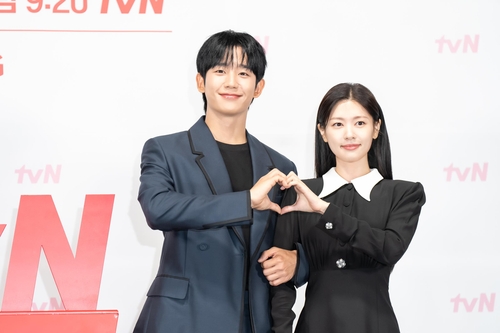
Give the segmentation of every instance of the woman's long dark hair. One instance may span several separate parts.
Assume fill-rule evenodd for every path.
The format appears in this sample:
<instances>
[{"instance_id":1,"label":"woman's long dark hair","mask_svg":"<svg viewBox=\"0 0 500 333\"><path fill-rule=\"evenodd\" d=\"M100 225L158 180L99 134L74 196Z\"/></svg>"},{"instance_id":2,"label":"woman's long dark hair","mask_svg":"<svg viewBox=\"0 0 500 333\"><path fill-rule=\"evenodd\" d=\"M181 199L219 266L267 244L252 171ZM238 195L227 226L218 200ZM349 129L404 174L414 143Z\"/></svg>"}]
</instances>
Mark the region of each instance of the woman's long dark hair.
<instances>
[{"instance_id":1,"label":"woman's long dark hair","mask_svg":"<svg viewBox=\"0 0 500 333\"><path fill-rule=\"evenodd\" d=\"M381 124L378 137L372 141L371 147L368 153L368 159L369 167L378 169L383 178L388 179L393 179L392 172L390 145L386 125L382 110L371 91L363 85L356 83L341 83L331 88L326 94L319 105L316 123L325 128L333 108L341 101L346 100L352 100L358 102L372 117L375 124L381 119ZM315 166L316 176L320 177L332 168L336 166L336 158L329 146L323 139L316 125L315 138Z\"/></svg>"}]
</instances>

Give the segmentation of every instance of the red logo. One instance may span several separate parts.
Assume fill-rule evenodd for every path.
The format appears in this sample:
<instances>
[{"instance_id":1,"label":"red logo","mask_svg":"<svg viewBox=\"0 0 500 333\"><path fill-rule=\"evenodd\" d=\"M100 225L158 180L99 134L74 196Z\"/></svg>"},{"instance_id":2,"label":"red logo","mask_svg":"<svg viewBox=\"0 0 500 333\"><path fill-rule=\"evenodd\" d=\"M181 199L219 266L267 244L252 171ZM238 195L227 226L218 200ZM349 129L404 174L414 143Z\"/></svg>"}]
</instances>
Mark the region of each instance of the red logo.
<instances>
[{"instance_id":1,"label":"red logo","mask_svg":"<svg viewBox=\"0 0 500 333\"><path fill-rule=\"evenodd\" d=\"M21 9L24 9L31 13L48 12L61 14L62 13L71 13L82 14L86 13L90 6L95 5L99 6L99 3L88 0L55 0L51 1L35 0L29 0L25 7L21 6ZM137 12L140 14L147 14L152 8L153 14L162 14L164 0L102 0L100 4L100 14L108 14L109 10L119 10L119 13L124 14L128 14L132 12ZM10 1L0 1L0 13L16 13L16 0L12 0ZM134 6L137 1L138 5Z\"/></svg>"},{"instance_id":2,"label":"red logo","mask_svg":"<svg viewBox=\"0 0 500 333\"><path fill-rule=\"evenodd\" d=\"M114 194L86 195L82 216L77 248L74 254L70 246L51 195L22 195L20 199L5 287L2 308L0 315L0 328L14 328L19 332L29 332L35 330L39 332L62 332L76 322L83 323L93 332L104 332L104 330L95 330L96 325L106 325L106 332L115 332L118 314L117 310L103 311L96 311L114 200ZM31 311L40 257L42 249L45 255L61 298L62 306L57 307L62 311ZM0 237L6 226L0 225Z\"/></svg>"},{"instance_id":3,"label":"red logo","mask_svg":"<svg viewBox=\"0 0 500 333\"><path fill-rule=\"evenodd\" d=\"M12 1L0 1L0 13L15 13L16 11L16 5L15 0L10 0Z\"/></svg>"},{"instance_id":4,"label":"red logo","mask_svg":"<svg viewBox=\"0 0 500 333\"><path fill-rule=\"evenodd\" d=\"M150 4L155 14L161 14L163 9L163 0L144 0L140 0L140 4L139 11L140 14L145 14L147 10L148 1ZM130 0L126 1L120 0L115 0L121 13L124 14L130 14L131 9L135 2L135 0ZM101 9L101 14L107 14L109 9L109 4L110 0L102 0Z\"/></svg>"}]
</instances>

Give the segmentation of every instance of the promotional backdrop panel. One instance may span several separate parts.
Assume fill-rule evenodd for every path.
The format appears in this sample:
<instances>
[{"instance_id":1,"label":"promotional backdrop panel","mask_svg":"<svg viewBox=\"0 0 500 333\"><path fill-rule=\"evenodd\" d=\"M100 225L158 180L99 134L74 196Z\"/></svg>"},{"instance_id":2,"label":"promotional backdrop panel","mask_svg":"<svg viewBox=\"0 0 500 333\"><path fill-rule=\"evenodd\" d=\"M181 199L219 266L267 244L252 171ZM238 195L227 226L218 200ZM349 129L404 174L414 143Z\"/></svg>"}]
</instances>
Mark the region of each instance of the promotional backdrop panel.
<instances>
[{"instance_id":1,"label":"promotional backdrop panel","mask_svg":"<svg viewBox=\"0 0 500 333\"><path fill-rule=\"evenodd\" d=\"M321 99L328 89L340 82L360 82L373 91L384 111L391 139L394 178L422 182L428 195L414 240L392 274L390 295L402 332L499 332L497 297L500 281L497 203L500 134L498 130L500 103L496 93L500 84L500 24L498 20L499 1L336 1L278 2L142 0L44 0L0 0L0 185L0 289L1 311L32 311L77 310L119 310L117 333L132 331L159 263L162 235L148 227L137 200L140 155L144 142L150 137L186 130L203 114L202 98L195 85L197 51L210 34L227 29L249 32L263 44L268 58L265 92L250 107L247 131L294 161L302 178L314 177L314 133L316 112ZM303 303L305 287L301 287L295 309L298 314ZM99 228L100 239L86 234L85 228ZM102 220L99 226L92 226L91 211ZM83 295L85 299L75 304L70 300ZM68 275L75 283L63 282ZM21 289L25 298L16 297Z\"/></svg>"}]
</instances>

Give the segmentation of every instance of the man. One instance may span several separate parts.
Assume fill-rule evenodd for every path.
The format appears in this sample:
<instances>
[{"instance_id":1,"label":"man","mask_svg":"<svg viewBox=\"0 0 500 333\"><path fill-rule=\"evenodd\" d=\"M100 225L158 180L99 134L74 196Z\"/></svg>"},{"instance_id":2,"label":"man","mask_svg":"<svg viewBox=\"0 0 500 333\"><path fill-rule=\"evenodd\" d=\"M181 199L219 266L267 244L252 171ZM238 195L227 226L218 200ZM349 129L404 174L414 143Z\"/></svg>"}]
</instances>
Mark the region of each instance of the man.
<instances>
[{"instance_id":1,"label":"man","mask_svg":"<svg viewBox=\"0 0 500 333\"><path fill-rule=\"evenodd\" d=\"M140 187L138 198L150 227L163 231L164 241L159 271L148 293L148 297L137 323L134 332L230 333L245 332L263 333L272 331L269 304L269 285L277 285L291 279L296 271L297 252L271 248L277 214L281 211L282 188L287 187L285 175L296 169L290 160L260 142L246 131L247 114L253 99L259 97L265 85L263 78L267 63L262 46L250 34L224 31L211 36L198 52L196 83L204 101L205 114L187 131L154 138L146 142L142 154Z\"/></svg>"}]
</instances>

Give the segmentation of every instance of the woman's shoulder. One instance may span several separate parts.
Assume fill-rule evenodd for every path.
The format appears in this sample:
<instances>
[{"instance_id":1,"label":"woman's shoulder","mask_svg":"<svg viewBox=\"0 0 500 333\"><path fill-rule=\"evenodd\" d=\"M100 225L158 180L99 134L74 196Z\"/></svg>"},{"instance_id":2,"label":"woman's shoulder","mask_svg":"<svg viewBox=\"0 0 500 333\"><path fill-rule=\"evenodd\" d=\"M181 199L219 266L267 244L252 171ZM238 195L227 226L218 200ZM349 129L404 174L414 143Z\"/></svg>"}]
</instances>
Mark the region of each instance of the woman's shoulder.
<instances>
[{"instance_id":1,"label":"woman's shoulder","mask_svg":"<svg viewBox=\"0 0 500 333\"><path fill-rule=\"evenodd\" d=\"M413 197L418 200L425 200L425 191L423 185L419 182L410 181L406 180L395 180L383 179L375 186L380 188L381 192L386 192L393 193L393 197L404 197L408 196Z\"/></svg>"}]
</instances>

